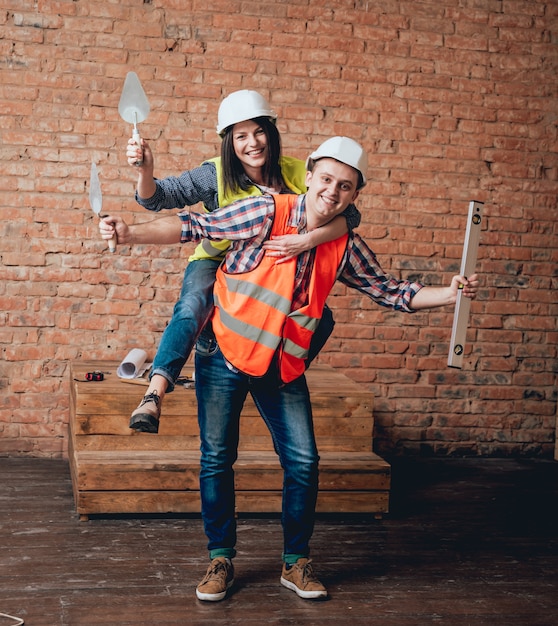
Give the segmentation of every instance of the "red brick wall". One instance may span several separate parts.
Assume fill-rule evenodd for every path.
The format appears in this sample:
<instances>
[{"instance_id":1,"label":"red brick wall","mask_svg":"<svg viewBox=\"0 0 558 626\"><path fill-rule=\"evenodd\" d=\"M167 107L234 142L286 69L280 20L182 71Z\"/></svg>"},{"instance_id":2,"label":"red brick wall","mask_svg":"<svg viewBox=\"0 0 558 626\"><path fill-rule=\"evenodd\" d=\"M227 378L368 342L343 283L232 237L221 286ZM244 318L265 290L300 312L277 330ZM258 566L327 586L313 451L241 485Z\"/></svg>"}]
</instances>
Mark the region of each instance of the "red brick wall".
<instances>
[{"instance_id":1,"label":"red brick wall","mask_svg":"<svg viewBox=\"0 0 558 626\"><path fill-rule=\"evenodd\" d=\"M4 0L0 14L0 203L1 219L0 346L0 454L63 455L68 408L68 361L83 358L121 359L132 346L144 347L153 356L177 295L190 248L122 247L114 257L104 251L87 198L90 161L97 161L104 193L104 211L119 211L133 221L151 219L133 200L134 172L125 162L124 147L131 127L119 118L117 106L126 72L137 71L153 108L141 131L155 149L157 176L176 174L217 153L216 114L221 97L238 88L259 88L279 111L285 153L303 158L328 135L346 134L362 142L370 153L370 182L360 200L363 232L386 268L398 276L418 278L430 284L446 284L459 267L469 199L484 200L486 217L478 259L484 287L472 308L468 348L462 371L446 368L453 309L407 316L386 311L340 285L331 300L338 326L322 357L376 394L376 450L399 453L552 456L556 409L556 276L558 3L539 0L299 0L267 2L247 0L56 1Z\"/></svg>"}]
</instances>

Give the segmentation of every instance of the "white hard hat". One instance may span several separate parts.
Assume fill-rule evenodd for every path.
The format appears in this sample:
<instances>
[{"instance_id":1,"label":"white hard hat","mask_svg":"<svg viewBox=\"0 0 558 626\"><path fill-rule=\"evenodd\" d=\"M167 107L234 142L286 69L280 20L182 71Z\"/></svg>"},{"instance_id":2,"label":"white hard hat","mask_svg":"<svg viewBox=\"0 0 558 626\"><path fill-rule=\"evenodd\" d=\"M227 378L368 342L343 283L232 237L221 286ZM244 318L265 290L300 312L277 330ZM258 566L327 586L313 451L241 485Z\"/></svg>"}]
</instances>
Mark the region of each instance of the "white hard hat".
<instances>
[{"instance_id":1,"label":"white hard hat","mask_svg":"<svg viewBox=\"0 0 558 626\"><path fill-rule=\"evenodd\" d=\"M308 158L309 160L316 161L322 158L332 158L356 169L362 175L362 186L366 185L366 172L368 164L367 159L367 154L359 143L347 137L337 136L324 141Z\"/></svg>"},{"instance_id":2,"label":"white hard hat","mask_svg":"<svg viewBox=\"0 0 558 626\"><path fill-rule=\"evenodd\" d=\"M223 100L219 108L218 115L217 131L220 135L231 125L244 121L260 117L267 117L274 121L277 119L277 114L271 108L267 100L256 91L248 90L241 90L232 93Z\"/></svg>"}]
</instances>

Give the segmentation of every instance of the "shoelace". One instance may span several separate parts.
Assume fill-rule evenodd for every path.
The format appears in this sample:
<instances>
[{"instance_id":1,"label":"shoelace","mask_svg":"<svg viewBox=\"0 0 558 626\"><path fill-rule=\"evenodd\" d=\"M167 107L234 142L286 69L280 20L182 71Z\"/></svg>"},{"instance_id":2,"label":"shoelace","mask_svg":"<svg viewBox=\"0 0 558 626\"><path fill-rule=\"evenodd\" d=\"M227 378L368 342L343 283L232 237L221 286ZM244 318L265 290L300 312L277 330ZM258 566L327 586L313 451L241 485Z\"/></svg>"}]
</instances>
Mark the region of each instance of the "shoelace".
<instances>
[{"instance_id":1,"label":"shoelace","mask_svg":"<svg viewBox=\"0 0 558 626\"><path fill-rule=\"evenodd\" d=\"M311 564L311 559L302 567L302 579L304 583L311 582L317 582L317 578L313 571Z\"/></svg>"},{"instance_id":2,"label":"shoelace","mask_svg":"<svg viewBox=\"0 0 558 626\"><path fill-rule=\"evenodd\" d=\"M227 574L227 570L224 563L220 562L217 562L211 571L207 573L206 577L206 581L213 580L211 579L218 578L221 571L224 573L226 579Z\"/></svg>"},{"instance_id":3,"label":"shoelace","mask_svg":"<svg viewBox=\"0 0 558 626\"><path fill-rule=\"evenodd\" d=\"M160 399L156 391L153 392L145 396L144 397L140 405L140 406L144 406L146 404L153 401L158 409Z\"/></svg>"}]
</instances>

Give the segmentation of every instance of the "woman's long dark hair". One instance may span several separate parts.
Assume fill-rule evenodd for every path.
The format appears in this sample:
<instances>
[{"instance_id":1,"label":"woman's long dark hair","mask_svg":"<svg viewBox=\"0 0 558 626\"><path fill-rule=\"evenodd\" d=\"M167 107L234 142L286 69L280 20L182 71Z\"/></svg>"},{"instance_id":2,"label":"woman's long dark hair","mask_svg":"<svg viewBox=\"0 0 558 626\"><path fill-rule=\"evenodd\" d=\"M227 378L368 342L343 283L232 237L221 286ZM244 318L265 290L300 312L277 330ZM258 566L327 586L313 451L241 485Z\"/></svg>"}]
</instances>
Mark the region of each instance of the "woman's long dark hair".
<instances>
[{"instance_id":1,"label":"woman's long dark hair","mask_svg":"<svg viewBox=\"0 0 558 626\"><path fill-rule=\"evenodd\" d=\"M230 126L226 130L222 140L221 155L223 182L225 193L232 192L246 191L253 185L248 178L240 161L234 151L232 130L235 126ZM262 128L267 138L268 159L264 167L263 176L266 185L276 189L281 189L283 182L279 161L281 154L281 142L280 135L275 123L266 117L259 117L252 120Z\"/></svg>"}]
</instances>

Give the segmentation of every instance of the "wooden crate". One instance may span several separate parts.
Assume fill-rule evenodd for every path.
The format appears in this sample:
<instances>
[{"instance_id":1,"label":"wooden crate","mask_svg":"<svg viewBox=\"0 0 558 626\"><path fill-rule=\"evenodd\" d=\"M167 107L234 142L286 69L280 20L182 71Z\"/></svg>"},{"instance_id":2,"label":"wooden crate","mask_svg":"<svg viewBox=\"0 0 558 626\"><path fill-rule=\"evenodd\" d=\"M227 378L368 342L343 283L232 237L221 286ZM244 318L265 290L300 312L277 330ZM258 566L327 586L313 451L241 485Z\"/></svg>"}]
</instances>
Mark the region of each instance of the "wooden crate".
<instances>
[{"instance_id":1,"label":"wooden crate","mask_svg":"<svg viewBox=\"0 0 558 626\"><path fill-rule=\"evenodd\" d=\"M139 402L146 388L119 380L116 374L117 362L95 361L79 361L71 364L70 438L69 445L70 465L77 512L83 520L93 514L130 513L198 513L200 509L199 482L199 440L195 391L178 386L175 391L165 397L158 434L139 433L128 428L129 416ZM306 374L311 395L316 437L320 454L320 487L317 506L318 512L369 512L380 515L388 511L390 480L390 465L372 452L373 395L327 365L314 364ZM242 413L239 457L235 466L236 502L238 513L280 512L281 506L282 472L268 430L249 396ZM85 373L95 370L103 371L105 379L100 382L85 382Z\"/></svg>"}]
</instances>

